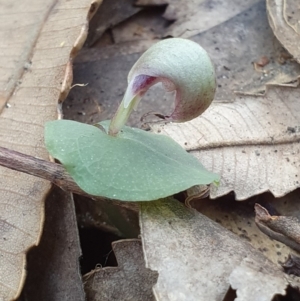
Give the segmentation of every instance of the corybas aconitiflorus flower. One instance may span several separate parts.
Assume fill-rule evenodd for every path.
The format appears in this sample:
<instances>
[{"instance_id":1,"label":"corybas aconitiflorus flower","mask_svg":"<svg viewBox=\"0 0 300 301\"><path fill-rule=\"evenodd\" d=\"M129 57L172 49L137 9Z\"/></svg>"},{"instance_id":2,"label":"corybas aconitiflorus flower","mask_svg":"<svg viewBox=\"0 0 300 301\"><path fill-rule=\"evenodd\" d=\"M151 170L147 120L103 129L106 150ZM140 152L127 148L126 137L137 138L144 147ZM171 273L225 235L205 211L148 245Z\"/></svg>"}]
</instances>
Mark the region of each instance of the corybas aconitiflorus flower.
<instances>
[{"instance_id":1,"label":"corybas aconitiflorus flower","mask_svg":"<svg viewBox=\"0 0 300 301\"><path fill-rule=\"evenodd\" d=\"M190 40L178 38L171 38L159 42L150 48L139 58L130 71L128 77L128 86L123 99L116 113L111 122L109 129L109 134L113 136L117 134L126 122L133 109L135 109L142 97L150 87L161 81L168 91L175 91L176 94L174 111L169 115L163 118L173 122L183 122L188 121L202 114L210 105L214 97L216 85L214 67L206 51L198 44Z\"/></svg>"}]
</instances>

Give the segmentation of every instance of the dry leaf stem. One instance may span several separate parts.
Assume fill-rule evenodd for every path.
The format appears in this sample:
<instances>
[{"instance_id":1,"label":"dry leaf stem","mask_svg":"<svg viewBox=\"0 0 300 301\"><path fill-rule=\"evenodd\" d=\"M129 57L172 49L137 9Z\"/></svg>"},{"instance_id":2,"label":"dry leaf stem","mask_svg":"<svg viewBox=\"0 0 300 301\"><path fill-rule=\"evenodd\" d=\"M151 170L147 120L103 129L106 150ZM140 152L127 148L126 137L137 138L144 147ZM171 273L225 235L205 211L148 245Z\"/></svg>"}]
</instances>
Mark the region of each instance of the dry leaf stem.
<instances>
[{"instance_id":1,"label":"dry leaf stem","mask_svg":"<svg viewBox=\"0 0 300 301\"><path fill-rule=\"evenodd\" d=\"M88 197L99 200L104 200L104 198L97 197L90 195L85 192L79 187L65 170L62 165L44 160L28 155L12 150L0 146L0 165L8 168L14 170L45 179L49 181L63 189L70 192ZM136 211L138 210L138 206L134 204L116 201L115 202L120 206L124 207L128 209Z\"/></svg>"}]
</instances>

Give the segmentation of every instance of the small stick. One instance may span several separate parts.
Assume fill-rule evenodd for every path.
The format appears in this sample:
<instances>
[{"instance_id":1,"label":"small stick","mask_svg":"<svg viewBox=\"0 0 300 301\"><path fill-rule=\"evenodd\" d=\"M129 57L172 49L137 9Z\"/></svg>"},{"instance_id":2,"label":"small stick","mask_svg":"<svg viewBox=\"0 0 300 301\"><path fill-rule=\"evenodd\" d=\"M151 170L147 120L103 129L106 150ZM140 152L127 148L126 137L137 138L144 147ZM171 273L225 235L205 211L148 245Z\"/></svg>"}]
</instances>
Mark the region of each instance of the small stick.
<instances>
[{"instance_id":1,"label":"small stick","mask_svg":"<svg viewBox=\"0 0 300 301\"><path fill-rule=\"evenodd\" d=\"M48 180L54 184L67 191L84 196L97 200L107 200L107 199L90 195L82 190L74 181L71 177L66 171L62 165L44 160L28 155L12 150L0 146L0 166L3 166L13 170L19 171L31 175ZM117 201L113 201L118 205L124 207L131 210L138 211L138 205L126 202Z\"/></svg>"},{"instance_id":2,"label":"small stick","mask_svg":"<svg viewBox=\"0 0 300 301\"><path fill-rule=\"evenodd\" d=\"M76 193L76 194L87 195L86 193L82 191L65 170L62 165L44 160L12 150L0 146L0 165L14 170L22 172L41 178L45 179L62 188L62 189L70 191Z\"/></svg>"}]
</instances>

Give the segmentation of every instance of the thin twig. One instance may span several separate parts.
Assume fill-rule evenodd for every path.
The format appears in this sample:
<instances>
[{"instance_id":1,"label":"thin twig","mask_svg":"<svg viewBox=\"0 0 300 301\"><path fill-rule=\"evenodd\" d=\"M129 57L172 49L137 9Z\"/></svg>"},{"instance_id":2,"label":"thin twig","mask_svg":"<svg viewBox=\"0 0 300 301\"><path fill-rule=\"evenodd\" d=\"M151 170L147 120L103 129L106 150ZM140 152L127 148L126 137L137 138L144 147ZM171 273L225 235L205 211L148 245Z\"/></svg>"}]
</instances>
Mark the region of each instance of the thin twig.
<instances>
[{"instance_id":1,"label":"thin twig","mask_svg":"<svg viewBox=\"0 0 300 301\"><path fill-rule=\"evenodd\" d=\"M18 171L22 172L41 178L48 180L65 190L67 190L77 194L88 195L82 191L65 170L61 164L54 163L40 159L12 150L0 146L0 165Z\"/></svg>"},{"instance_id":2,"label":"thin twig","mask_svg":"<svg viewBox=\"0 0 300 301\"><path fill-rule=\"evenodd\" d=\"M49 181L58 186L64 190L77 194L99 200L105 200L105 198L98 197L90 195L83 191L74 181L68 173L67 173L62 165L44 160L28 155L12 150L0 146L0 165L8 168L14 170L45 179ZM118 205L134 211L138 211L138 206L135 204L124 202L118 201L114 201Z\"/></svg>"}]
</instances>

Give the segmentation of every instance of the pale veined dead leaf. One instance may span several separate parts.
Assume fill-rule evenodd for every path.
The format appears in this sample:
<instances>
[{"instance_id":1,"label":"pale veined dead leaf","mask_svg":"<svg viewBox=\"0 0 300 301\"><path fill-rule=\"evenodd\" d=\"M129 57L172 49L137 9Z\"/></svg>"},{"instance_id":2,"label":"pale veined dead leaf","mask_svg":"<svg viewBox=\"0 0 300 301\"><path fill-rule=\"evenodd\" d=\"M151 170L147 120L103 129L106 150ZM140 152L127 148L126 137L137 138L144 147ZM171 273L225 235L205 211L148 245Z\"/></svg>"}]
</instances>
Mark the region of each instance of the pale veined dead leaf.
<instances>
[{"instance_id":1,"label":"pale veined dead leaf","mask_svg":"<svg viewBox=\"0 0 300 301\"><path fill-rule=\"evenodd\" d=\"M79 1L31 1L27 0L19 2L0 1L1 18L0 29L1 48L0 65L0 145L15 150L41 158L48 159L48 154L43 144L43 126L45 121L57 118L57 101L65 98L69 90L72 80L72 68L71 61L83 44L87 34L88 21L99 5L99 0L93 2L89 0ZM49 182L0 167L0 239L1 243L0 252L0 299L6 301L14 299L20 294L26 275L25 265L26 251L39 242L44 219L44 200L51 186Z\"/></svg>"},{"instance_id":2,"label":"pale veined dead leaf","mask_svg":"<svg viewBox=\"0 0 300 301\"><path fill-rule=\"evenodd\" d=\"M167 135L172 138L188 151L199 159L202 164L209 170L221 175L220 186L211 186L210 197L215 198L222 196L234 190L237 200L243 200L269 190L276 197L283 196L299 187L300 147L300 109L299 105L300 89L289 86L270 86L264 96L240 96L230 103L214 102L204 114L189 122L178 124L152 124L151 127L154 132Z\"/></svg>"}]
</instances>

